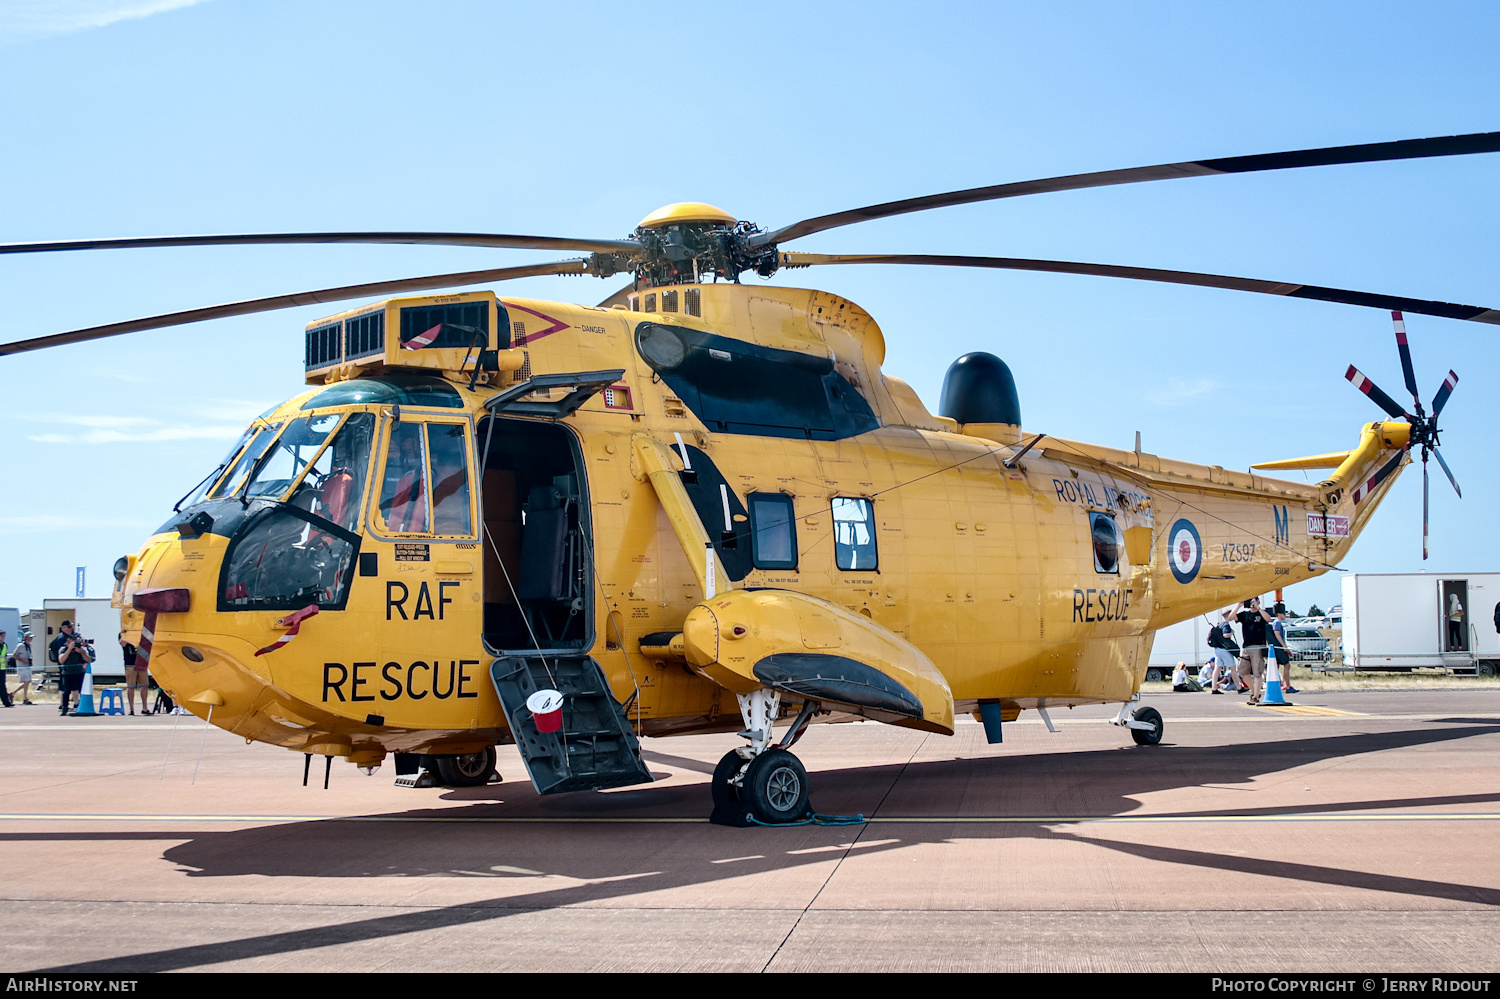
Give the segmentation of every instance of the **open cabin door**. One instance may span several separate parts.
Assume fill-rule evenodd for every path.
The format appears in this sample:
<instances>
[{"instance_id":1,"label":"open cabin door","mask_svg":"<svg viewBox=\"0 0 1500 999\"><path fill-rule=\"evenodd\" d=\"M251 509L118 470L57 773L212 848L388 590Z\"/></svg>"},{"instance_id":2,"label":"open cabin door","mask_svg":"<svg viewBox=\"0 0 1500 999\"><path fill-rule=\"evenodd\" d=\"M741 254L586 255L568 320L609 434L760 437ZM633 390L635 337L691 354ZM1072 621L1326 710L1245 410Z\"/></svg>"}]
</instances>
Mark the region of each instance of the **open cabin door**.
<instances>
[{"instance_id":1,"label":"open cabin door","mask_svg":"<svg viewBox=\"0 0 1500 999\"><path fill-rule=\"evenodd\" d=\"M484 551L483 635L488 648L495 653L587 649L592 643L592 541L581 455L571 432L559 423L491 416L480 421L477 437L481 450Z\"/></svg>"}]
</instances>

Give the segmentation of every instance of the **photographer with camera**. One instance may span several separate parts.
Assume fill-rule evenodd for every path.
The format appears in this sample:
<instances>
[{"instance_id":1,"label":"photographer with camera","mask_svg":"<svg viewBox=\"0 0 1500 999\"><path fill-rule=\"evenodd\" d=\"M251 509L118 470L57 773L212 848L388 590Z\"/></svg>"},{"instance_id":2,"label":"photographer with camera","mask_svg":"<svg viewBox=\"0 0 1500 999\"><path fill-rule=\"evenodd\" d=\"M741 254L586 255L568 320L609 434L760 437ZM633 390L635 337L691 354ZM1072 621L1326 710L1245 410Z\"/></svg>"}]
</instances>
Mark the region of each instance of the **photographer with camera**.
<instances>
[{"instance_id":1,"label":"photographer with camera","mask_svg":"<svg viewBox=\"0 0 1500 999\"><path fill-rule=\"evenodd\" d=\"M83 677L88 664L93 660L92 642L75 633L72 622L64 620L60 627L60 633L49 646L49 657L61 667L60 683L60 714L65 715L69 713L70 694L76 695L82 688Z\"/></svg>"}]
</instances>

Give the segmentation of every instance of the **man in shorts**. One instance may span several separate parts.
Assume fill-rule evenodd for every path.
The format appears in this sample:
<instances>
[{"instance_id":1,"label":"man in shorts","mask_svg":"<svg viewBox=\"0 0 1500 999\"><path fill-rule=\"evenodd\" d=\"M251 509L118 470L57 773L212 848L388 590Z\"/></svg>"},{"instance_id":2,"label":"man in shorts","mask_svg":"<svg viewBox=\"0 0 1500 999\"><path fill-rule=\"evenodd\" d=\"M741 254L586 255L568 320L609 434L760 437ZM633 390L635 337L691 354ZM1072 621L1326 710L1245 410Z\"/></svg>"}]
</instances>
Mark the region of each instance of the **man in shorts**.
<instances>
[{"instance_id":1,"label":"man in shorts","mask_svg":"<svg viewBox=\"0 0 1500 999\"><path fill-rule=\"evenodd\" d=\"M1211 689L1214 694L1223 694L1223 687L1229 687L1232 693L1235 688L1234 679L1234 666L1239 649L1234 640L1232 628L1229 622L1233 615L1233 608L1226 608L1221 614L1221 622L1213 627L1213 639L1210 643L1215 655L1215 664L1211 681Z\"/></svg>"},{"instance_id":2,"label":"man in shorts","mask_svg":"<svg viewBox=\"0 0 1500 999\"><path fill-rule=\"evenodd\" d=\"M34 704L29 699L29 691L32 680L32 673L33 663L31 646L32 636L29 631L23 633L13 655L16 671L16 677L19 685L15 693L19 696L23 705L30 705Z\"/></svg>"},{"instance_id":3,"label":"man in shorts","mask_svg":"<svg viewBox=\"0 0 1500 999\"><path fill-rule=\"evenodd\" d=\"M135 715L134 705L136 692L138 688L142 708L141 715L148 715L152 714L148 700L148 676L147 669L142 657L138 659L138 652L135 646L125 640L121 631L117 639L122 650L124 665L126 693L126 699L130 715Z\"/></svg>"},{"instance_id":4,"label":"man in shorts","mask_svg":"<svg viewBox=\"0 0 1500 999\"><path fill-rule=\"evenodd\" d=\"M1245 601L1237 617L1242 629L1242 646L1239 662L1239 674L1251 682L1251 696L1248 703L1257 705L1263 697L1267 647L1267 626L1273 619L1261 606L1260 601L1258 597Z\"/></svg>"}]
</instances>

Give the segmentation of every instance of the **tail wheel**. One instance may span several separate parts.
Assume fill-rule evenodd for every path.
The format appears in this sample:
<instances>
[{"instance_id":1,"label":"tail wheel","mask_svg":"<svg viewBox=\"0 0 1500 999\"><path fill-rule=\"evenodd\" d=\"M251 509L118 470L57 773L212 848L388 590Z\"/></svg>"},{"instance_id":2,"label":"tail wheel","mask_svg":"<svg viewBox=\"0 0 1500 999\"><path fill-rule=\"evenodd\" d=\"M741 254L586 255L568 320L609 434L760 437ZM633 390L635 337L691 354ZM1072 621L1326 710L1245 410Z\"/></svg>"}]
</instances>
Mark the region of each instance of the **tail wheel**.
<instances>
[{"instance_id":1,"label":"tail wheel","mask_svg":"<svg viewBox=\"0 0 1500 999\"><path fill-rule=\"evenodd\" d=\"M1155 725L1153 730L1147 730L1134 728L1130 729L1132 737L1137 745L1155 745L1160 743L1163 733L1163 718L1156 709L1149 707L1143 707L1134 712L1132 716L1134 720Z\"/></svg>"},{"instance_id":2,"label":"tail wheel","mask_svg":"<svg viewBox=\"0 0 1500 999\"><path fill-rule=\"evenodd\" d=\"M749 805L756 819L769 823L781 823L798 821L806 817L809 811L809 782L806 770L794 755L784 750L770 749L755 757L744 775L741 792L743 801Z\"/></svg>"},{"instance_id":3,"label":"tail wheel","mask_svg":"<svg viewBox=\"0 0 1500 999\"><path fill-rule=\"evenodd\" d=\"M465 787L482 786L487 784L495 768L496 754L493 746L476 753L434 756L439 776L443 784L453 787Z\"/></svg>"}]
</instances>

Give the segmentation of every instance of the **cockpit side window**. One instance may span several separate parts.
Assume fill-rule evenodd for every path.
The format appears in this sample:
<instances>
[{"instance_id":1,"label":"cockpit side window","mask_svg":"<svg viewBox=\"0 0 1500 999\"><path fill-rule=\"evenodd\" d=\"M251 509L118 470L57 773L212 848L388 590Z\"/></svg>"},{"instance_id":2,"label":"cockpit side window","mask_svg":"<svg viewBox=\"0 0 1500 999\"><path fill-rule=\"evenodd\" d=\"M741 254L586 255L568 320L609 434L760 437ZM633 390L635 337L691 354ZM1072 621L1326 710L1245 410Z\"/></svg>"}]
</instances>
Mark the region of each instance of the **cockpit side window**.
<instances>
[{"instance_id":1,"label":"cockpit side window","mask_svg":"<svg viewBox=\"0 0 1500 999\"><path fill-rule=\"evenodd\" d=\"M377 513L380 528L384 533L469 537L474 536L469 463L468 426L456 423L403 421L390 429Z\"/></svg>"},{"instance_id":2,"label":"cockpit side window","mask_svg":"<svg viewBox=\"0 0 1500 999\"><path fill-rule=\"evenodd\" d=\"M402 422L392 428L388 443L378 510L380 525L386 532L399 534L430 533L427 498L425 442L422 423Z\"/></svg>"},{"instance_id":3,"label":"cockpit side window","mask_svg":"<svg viewBox=\"0 0 1500 999\"><path fill-rule=\"evenodd\" d=\"M472 534L466 427L458 424L430 424L426 427L431 465L432 499L434 516L433 526L435 534L467 536Z\"/></svg>"}]
</instances>

